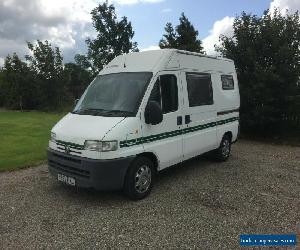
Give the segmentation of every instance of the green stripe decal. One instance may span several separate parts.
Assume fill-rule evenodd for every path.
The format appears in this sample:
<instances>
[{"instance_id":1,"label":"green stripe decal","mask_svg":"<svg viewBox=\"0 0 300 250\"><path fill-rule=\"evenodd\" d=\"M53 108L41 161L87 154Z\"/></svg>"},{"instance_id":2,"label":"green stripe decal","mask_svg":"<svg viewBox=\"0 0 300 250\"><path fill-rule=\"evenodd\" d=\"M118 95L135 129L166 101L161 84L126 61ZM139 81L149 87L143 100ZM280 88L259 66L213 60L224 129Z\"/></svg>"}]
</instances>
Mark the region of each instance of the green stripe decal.
<instances>
[{"instance_id":1,"label":"green stripe decal","mask_svg":"<svg viewBox=\"0 0 300 250\"><path fill-rule=\"evenodd\" d=\"M239 117L233 117L227 119L209 123L192 127L188 127L183 129L167 132L140 138L125 141L121 141L120 143L120 147L128 147L145 143L147 143L172 137L197 131L221 125L239 120ZM83 150L84 146L82 145L69 142L62 141L60 140L56 140L57 145L63 146L69 146L69 147L74 149Z\"/></svg>"},{"instance_id":2,"label":"green stripe decal","mask_svg":"<svg viewBox=\"0 0 300 250\"><path fill-rule=\"evenodd\" d=\"M83 150L84 148L84 146L82 145L69 142L62 141L60 140L56 140L56 144L64 147L65 146L69 146L69 147L74 149Z\"/></svg>"},{"instance_id":3,"label":"green stripe decal","mask_svg":"<svg viewBox=\"0 0 300 250\"><path fill-rule=\"evenodd\" d=\"M239 117L234 117L218 121L196 126L173 131L149 136L125 141L121 141L120 143L120 147L128 147L145 143L151 142L168 138L172 137L197 131L221 125L239 120Z\"/></svg>"}]
</instances>

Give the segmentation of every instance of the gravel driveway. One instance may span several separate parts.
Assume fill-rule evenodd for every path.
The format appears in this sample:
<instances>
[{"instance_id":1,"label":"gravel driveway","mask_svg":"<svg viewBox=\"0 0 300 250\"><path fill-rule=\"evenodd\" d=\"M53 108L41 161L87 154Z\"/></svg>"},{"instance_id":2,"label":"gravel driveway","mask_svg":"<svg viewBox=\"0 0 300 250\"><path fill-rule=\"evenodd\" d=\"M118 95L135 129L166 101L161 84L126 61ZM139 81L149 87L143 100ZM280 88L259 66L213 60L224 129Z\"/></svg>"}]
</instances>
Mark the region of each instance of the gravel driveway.
<instances>
[{"instance_id":1,"label":"gravel driveway","mask_svg":"<svg viewBox=\"0 0 300 250\"><path fill-rule=\"evenodd\" d=\"M125 248L136 249L149 248L158 249L162 248L173 249L199 248L204 249L235 249L239 247L239 235L247 233L276 234L296 233L296 227L300 222L300 147L278 146L242 140L234 144L231 159L224 163L214 163L203 157L196 158L178 166L169 169L160 174L150 196L144 200L136 202L130 201L119 192L99 192L73 189L60 184L48 176L47 165L11 172L0 173L0 249L30 249L34 248L55 249L65 249L78 248L82 249Z\"/></svg>"}]
</instances>

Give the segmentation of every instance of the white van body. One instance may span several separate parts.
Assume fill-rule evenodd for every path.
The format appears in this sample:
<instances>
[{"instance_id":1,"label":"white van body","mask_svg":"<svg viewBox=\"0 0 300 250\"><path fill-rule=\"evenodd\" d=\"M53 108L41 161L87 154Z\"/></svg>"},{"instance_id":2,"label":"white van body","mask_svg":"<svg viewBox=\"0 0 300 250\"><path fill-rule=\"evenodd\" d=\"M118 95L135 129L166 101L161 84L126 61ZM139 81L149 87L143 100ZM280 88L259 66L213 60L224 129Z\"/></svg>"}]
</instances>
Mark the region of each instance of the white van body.
<instances>
[{"instance_id":1,"label":"white van body","mask_svg":"<svg viewBox=\"0 0 300 250\"><path fill-rule=\"evenodd\" d=\"M50 172L61 180L69 184L100 189L122 189L128 169L136 157L143 156L151 160L157 171L161 170L201 154L219 148L223 137L226 133L232 142L237 140L239 128L239 114L240 100L238 82L233 60L172 49L159 50L125 54L117 57L104 67L98 77L114 74L136 72L150 72L151 75L134 116L118 115L111 116L69 113L52 128L52 138L49 142L48 157ZM164 113L162 121L157 125L147 124L145 120L145 110L156 81L163 85L162 78L166 83L172 81L172 87L176 81L178 98L169 97L177 100L177 109ZM109 151L88 149L85 145L87 140L115 142L114 150ZM211 87L211 97L200 95L198 105L197 94L198 84L203 84L203 88L209 93ZM210 86L206 85L210 78ZM172 102L166 97L168 103ZM207 100L206 104L203 100Z\"/></svg>"}]
</instances>

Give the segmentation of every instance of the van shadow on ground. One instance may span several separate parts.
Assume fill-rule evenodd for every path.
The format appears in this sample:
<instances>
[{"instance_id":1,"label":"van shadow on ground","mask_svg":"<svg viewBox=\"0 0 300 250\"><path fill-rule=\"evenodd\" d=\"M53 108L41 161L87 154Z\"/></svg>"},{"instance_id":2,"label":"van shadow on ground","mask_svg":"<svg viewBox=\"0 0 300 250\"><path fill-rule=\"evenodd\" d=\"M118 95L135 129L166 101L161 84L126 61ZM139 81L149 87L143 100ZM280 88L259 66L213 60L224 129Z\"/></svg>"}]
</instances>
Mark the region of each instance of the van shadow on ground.
<instances>
[{"instance_id":1,"label":"van shadow on ground","mask_svg":"<svg viewBox=\"0 0 300 250\"><path fill-rule=\"evenodd\" d=\"M179 164L172 166L157 173L152 191L149 197L144 200L135 202L144 202L148 200L158 199L158 196L163 196L170 192L170 187L178 185L178 186L182 186L181 180L187 180L192 175L198 174L201 178L201 172L206 171L210 168L212 168L215 163L210 160L207 156L199 156ZM133 203L125 196L122 191L99 191L92 189L76 188L61 184L52 178L52 180L49 185L52 192L58 193L60 195L69 197L76 200L81 200L82 202L95 203L99 203L103 206L112 202L116 205L118 204L120 205L126 203Z\"/></svg>"}]
</instances>

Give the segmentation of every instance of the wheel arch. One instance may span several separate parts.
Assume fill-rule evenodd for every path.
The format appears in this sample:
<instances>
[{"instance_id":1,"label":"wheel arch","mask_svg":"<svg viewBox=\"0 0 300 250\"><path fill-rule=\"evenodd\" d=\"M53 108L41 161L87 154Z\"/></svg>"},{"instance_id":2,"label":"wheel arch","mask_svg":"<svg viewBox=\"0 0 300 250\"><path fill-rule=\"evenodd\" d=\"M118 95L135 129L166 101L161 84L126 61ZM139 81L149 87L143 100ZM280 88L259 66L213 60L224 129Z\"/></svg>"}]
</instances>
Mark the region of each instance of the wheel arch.
<instances>
[{"instance_id":1,"label":"wheel arch","mask_svg":"<svg viewBox=\"0 0 300 250\"><path fill-rule=\"evenodd\" d=\"M157 173L159 166L159 161L156 155L152 152L145 152L141 153L135 156L137 157L141 157L141 156L145 157L149 159L153 162L155 170Z\"/></svg>"},{"instance_id":2,"label":"wheel arch","mask_svg":"<svg viewBox=\"0 0 300 250\"><path fill-rule=\"evenodd\" d=\"M233 135L232 131L229 131L225 132L222 138L224 138L226 135L229 136L231 143L232 141Z\"/></svg>"}]
</instances>

